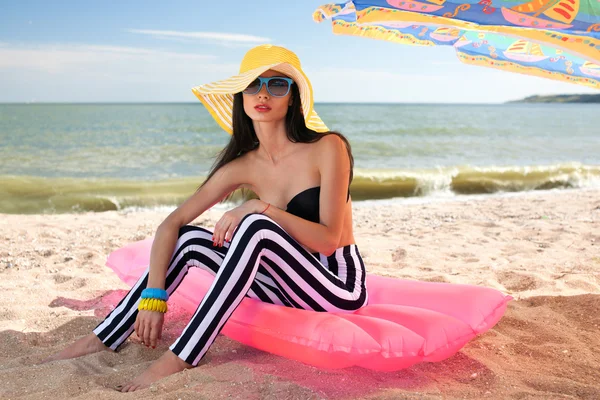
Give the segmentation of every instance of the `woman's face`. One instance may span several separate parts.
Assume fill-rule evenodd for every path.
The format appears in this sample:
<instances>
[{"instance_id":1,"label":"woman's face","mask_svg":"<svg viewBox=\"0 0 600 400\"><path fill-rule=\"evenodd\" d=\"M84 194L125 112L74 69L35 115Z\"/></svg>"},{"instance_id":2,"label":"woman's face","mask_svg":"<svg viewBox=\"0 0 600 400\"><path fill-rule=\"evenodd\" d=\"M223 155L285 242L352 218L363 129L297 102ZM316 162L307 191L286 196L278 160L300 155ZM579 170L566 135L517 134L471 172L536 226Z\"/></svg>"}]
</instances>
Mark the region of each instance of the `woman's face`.
<instances>
[{"instance_id":1,"label":"woman's face","mask_svg":"<svg viewBox=\"0 0 600 400\"><path fill-rule=\"evenodd\" d=\"M244 110L251 119L256 122L274 122L284 119L287 113L288 109L292 102L291 94L291 90L283 97L277 97L273 96L269 93L265 84L263 84L259 92L252 95L244 94L243 99ZM287 78L287 76L277 71L269 70L259 76L266 78L271 77L283 77Z\"/></svg>"}]
</instances>

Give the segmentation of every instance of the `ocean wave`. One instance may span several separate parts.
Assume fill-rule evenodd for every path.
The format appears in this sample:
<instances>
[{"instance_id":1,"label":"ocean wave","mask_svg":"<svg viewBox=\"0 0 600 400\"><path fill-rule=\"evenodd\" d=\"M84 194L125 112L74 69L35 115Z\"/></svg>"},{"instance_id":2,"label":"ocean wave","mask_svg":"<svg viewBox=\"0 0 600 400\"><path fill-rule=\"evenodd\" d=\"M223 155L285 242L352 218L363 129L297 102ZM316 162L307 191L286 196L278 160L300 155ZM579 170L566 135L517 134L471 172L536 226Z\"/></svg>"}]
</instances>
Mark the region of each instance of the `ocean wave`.
<instances>
[{"instance_id":1,"label":"ocean wave","mask_svg":"<svg viewBox=\"0 0 600 400\"><path fill-rule=\"evenodd\" d=\"M578 163L569 163L546 166L479 167L463 166L427 169L397 170L355 169L353 182L350 189L353 201L415 197L449 197L454 196L555 189L600 187L600 166L591 166ZM203 176L151 181L113 179L49 178L26 176L0 176L0 213L58 213L142 209L166 207L175 207L189 197L204 180ZM237 191L228 204L233 205L254 194L243 194Z\"/></svg>"},{"instance_id":2,"label":"ocean wave","mask_svg":"<svg viewBox=\"0 0 600 400\"><path fill-rule=\"evenodd\" d=\"M428 170L356 170L351 192L353 199L358 200L421 196L443 196L465 194L480 194L504 192L516 192L537 190L600 187L600 166L588 166L577 163L569 163L547 166L472 167L472 166L440 168Z\"/></svg>"}]
</instances>

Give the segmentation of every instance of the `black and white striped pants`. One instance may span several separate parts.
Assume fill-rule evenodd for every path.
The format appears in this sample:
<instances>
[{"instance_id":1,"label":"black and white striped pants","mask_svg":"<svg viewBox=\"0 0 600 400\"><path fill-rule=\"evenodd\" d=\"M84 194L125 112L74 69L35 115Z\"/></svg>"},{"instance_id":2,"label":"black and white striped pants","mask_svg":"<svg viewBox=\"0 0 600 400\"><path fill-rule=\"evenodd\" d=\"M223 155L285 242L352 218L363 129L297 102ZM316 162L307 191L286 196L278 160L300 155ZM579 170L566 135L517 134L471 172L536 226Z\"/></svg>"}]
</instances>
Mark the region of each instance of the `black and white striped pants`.
<instances>
[{"instance_id":1,"label":"black and white striped pants","mask_svg":"<svg viewBox=\"0 0 600 400\"><path fill-rule=\"evenodd\" d=\"M273 220L261 214L249 214L240 223L229 244L225 243L223 247L213 247L212 232L196 226L185 226L181 228L175 250L167 272L165 288L169 295L176 290L190 267L199 267L215 275L214 281L181 336L170 346L170 350L187 363L197 366L227 320L245 296L275 304L316 311L353 312L367 303L364 264L355 243L337 249L331 256L308 252ZM105 345L115 350L125 341L133 331L142 290L147 286L148 274L147 270L117 306L93 331Z\"/></svg>"}]
</instances>

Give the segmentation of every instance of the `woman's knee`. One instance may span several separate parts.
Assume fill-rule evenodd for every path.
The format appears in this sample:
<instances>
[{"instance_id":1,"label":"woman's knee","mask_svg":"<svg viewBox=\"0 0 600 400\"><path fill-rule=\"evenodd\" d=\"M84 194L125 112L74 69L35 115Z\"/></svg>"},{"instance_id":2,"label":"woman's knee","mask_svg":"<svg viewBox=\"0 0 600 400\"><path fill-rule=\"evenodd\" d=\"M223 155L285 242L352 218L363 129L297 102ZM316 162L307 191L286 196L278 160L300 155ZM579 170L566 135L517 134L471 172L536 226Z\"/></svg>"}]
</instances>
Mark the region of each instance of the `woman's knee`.
<instances>
[{"instance_id":1,"label":"woman's knee","mask_svg":"<svg viewBox=\"0 0 600 400\"><path fill-rule=\"evenodd\" d=\"M253 213L245 216L240 222L230 242L230 246L239 245L245 246L254 243L253 246L267 246L271 243L286 235L284 230L271 218L259 213Z\"/></svg>"},{"instance_id":2,"label":"woman's knee","mask_svg":"<svg viewBox=\"0 0 600 400\"><path fill-rule=\"evenodd\" d=\"M174 254L177 254L181 252L187 252L185 249L191 245L198 246L198 245L208 247L210 248L212 245L212 232L207 229L201 227L189 225L184 225L179 229L178 236L174 251Z\"/></svg>"},{"instance_id":3,"label":"woman's knee","mask_svg":"<svg viewBox=\"0 0 600 400\"><path fill-rule=\"evenodd\" d=\"M232 240L233 241L240 231L248 232L249 231L255 232L260 230L271 231L275 229L281 229L280 227L274 220L267 216L259 213L252 213L246 215L240 222L236 231Z\"/></svg>"},{"instance_id":4,"label":"woman's knee","mask_svg":"<svg viewBox=\"0 0 600 400\"><path fill-rule=\"evenodd\" d=\"M191 232L198 234L203 234L212 235L211 231L202 227L197 226L193 225L184 225L179 229L178 233L178 237L180 238L185 235Z\"/></svg>"}]
</instances>

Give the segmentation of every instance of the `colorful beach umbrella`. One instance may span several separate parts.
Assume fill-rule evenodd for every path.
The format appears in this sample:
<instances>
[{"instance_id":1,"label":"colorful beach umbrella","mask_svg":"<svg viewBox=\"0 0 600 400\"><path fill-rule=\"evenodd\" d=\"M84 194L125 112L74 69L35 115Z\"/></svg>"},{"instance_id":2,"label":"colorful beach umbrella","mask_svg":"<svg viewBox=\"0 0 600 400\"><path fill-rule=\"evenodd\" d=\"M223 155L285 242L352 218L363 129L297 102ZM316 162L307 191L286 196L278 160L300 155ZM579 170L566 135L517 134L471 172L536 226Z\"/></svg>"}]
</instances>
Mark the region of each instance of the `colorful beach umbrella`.
<instances>
[{"instance_id":1,"label":"colorful beach umbrella","mask_svg":"<svg viewBox=\"0 0 600 400\"><path fill-rule=\"evenodd\" d=\"M577 84L600 89L600 0L473 0L456 3L445 0L370 0L364 1L356 0L338 4L327 4L318 8L312 16L315 21L331 20L334 34L359 36L411 45L426 46L448 45L454 47L460 61L469 64L489 67Z\"/></svg>"}]
</instances>

